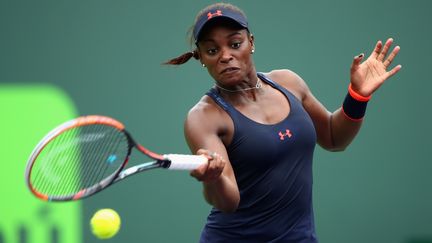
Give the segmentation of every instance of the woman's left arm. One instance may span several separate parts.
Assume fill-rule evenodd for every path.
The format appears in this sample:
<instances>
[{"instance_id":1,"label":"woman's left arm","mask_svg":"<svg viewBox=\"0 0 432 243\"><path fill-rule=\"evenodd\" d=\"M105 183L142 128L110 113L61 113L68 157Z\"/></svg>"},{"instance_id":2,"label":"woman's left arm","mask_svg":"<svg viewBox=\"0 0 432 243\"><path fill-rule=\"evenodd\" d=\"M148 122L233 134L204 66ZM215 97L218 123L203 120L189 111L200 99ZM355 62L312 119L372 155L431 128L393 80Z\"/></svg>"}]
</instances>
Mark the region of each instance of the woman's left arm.
<instances>
[{"instance_id":1,"label":"woman's left arm","mask_svg":"<svg viewBox=\"0 0 432 243\"><path fill-rule=\"evenodd\" d=\"M378 41L373 51L367 59L363 62L364 54L355 57L351 66L349 91L343 103L342 107L332 113L327 110L312 94L305 84L302 94L302 101L304 107L311 117L314 123L317 132L318 142L322 147L328 150L337 151L344 150L352 141L360 129L363 119L368 101L374 92L388 79L395 74L401 69L401 65L397 65L393 69L387 70L398 53L401 47L397 46L387 55L394 40L389 38L383 46L382 41Z\"/></svg>"}]
</instances>

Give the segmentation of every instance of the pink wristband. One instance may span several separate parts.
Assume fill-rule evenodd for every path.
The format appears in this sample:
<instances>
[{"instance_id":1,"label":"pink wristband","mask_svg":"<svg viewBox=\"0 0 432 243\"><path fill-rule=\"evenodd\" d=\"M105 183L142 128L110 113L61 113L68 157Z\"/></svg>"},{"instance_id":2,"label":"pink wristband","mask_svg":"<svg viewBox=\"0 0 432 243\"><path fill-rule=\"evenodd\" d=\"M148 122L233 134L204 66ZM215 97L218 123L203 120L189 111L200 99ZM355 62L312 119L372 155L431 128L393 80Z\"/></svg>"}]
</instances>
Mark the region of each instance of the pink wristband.
<instances>
[{"instance_id":1,"label":"pink wristband","mask_svg":"<svg viewBox=\"0 0 432 243\"><path fill-rule=\"evenodd\" d=\"M372 96L371 95L367 96L366 97L359 94L352 89L352 86L350 82L348 89L350 96L356 100L362 102L366 102L370 100Z\"/></svg>"}]
</instances>

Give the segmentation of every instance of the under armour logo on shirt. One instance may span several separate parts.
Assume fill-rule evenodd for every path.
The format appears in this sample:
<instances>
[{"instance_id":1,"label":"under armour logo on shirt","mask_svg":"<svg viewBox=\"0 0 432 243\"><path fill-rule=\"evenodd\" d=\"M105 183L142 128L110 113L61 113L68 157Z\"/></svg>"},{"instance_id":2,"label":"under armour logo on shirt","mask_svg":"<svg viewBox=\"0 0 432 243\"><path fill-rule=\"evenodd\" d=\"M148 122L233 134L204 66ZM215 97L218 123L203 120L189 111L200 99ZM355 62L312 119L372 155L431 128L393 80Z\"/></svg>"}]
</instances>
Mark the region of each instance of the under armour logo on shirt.
<instances>
[{"instance_id":1,"label":"under armour logo on shirt","mask_svg":"<svg viewBox=\"0 0 432 243\"><path fill-rule=\"evenodd\" d=\"M285 140L285 138L291 138L292 135L290 130L288 129L286 129L284 133L283 133L281 130L278 134L280 138L280 140Z\"/></svg>"}]
</instances>

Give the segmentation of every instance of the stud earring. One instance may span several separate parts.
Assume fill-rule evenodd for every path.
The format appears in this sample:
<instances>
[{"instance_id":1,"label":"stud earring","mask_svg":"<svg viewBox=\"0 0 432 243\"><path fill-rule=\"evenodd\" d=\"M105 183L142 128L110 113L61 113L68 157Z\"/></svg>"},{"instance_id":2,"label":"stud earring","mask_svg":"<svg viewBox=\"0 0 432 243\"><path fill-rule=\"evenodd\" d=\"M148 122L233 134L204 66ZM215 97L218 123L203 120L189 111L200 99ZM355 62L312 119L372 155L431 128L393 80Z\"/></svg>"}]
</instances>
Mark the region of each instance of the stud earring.
<instances>
[{"instance_id":1,"label":"stud earring","mask_svg":"<svg viewBox=\"0 0 432 243\"><path fill-rule=\"evenodd\" d=\"M253 48L251 51L251 53L252 55L255 51Z\"/></svg>"},{"instance_id":2,"label":"stud earring","mask_svg":"<svg viewBox=\"0 0 432 243\"><path fill-rule=\"evenodd\" d=\"M202 62L202 67L206 67L207 66L203 63Z\"/></svg>"}]
</instances>

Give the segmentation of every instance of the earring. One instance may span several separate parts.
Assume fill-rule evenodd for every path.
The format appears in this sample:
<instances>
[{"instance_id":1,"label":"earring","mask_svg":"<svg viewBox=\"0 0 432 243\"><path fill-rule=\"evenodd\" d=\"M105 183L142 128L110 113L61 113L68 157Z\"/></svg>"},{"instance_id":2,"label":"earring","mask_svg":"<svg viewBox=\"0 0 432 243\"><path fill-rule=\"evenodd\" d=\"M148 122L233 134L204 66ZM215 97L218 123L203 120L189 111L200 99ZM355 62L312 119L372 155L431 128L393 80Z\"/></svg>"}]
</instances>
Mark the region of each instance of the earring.
<instances>
[{"instance_id":1,"label":"earring","mask_svg":"<svg viewBox=\"0 0 432 243\"><path fill-rule=\"evenodd\" d=\"M251 53L252 55L255 51L253 48L251 51Z\"/></svg>"},{"instance_id":2,"label":"earring","mask_svg":"<svg viewBox=\"0 0 432 243\"><path fill-rule=\"evenodd\" d=\"M202 62L202 67L206 67L207 66L203 63Z\"/></svg>"}]
</instances>

